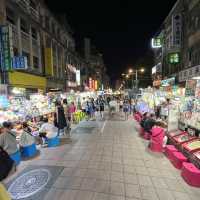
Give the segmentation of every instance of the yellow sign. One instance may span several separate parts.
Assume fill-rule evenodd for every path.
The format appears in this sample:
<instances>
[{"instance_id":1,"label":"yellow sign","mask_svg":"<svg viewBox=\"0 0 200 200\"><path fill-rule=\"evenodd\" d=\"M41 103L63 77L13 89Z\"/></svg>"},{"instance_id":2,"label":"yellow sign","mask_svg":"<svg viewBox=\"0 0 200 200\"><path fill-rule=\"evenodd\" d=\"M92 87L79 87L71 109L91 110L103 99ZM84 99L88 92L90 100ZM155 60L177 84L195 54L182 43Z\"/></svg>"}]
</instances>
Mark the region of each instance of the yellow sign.
<instances>
[{"instance_id":1,"label":"yellow sign","mask_svg":"<svg viewBox=\"0 0 200 200\"><path fill-rule=\"evenodd\" d=\"M95 88L93 89L98 90L98 83L96 79L95 82Z\"/></svg>"},{"instance_id":2,"label":"yellow sign","mask_svg":"<svg viewBox=\"0 0 200 200\"><path fill-rule=\"evenodd\" d=\"M34 75L26 73L15 71L13 72L9 72L9 84L16 87L27 88L36 88L45 89L46 87L46 78L44 77Z\"/></svg>"},{"instance_id":3,"label":"yellow sign","mask_svg":"<svg viewBox=\"0 0 200 200\"><path fill-rule=\"evenodd\" d=\"M46 75L53 76L53 55L52 48L45 48L45 73Z\"/></svg>"}]
</instances>

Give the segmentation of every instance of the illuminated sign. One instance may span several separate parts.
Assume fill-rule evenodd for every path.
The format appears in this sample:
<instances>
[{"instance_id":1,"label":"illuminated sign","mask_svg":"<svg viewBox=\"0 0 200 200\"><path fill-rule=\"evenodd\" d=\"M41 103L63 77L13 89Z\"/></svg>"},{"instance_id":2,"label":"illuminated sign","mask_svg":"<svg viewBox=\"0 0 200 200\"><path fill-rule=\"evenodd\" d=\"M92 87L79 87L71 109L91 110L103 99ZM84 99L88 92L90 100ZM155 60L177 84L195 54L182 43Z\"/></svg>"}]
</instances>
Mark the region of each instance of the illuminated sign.
<instances>
[{"instance_id":1,"label":"illuminated sign","mask_svg":"<svg viewBox=\"0 0 200 200\"><path fill-rule=\"evenodd\" d=\"M152 48L161 48L162 46L162 39L158 37L156 38L152 38L151 43Z\"/></svg>"},{"instance_id":2,"label":"illuminated sign","mask_svg":"<svg viewBox=\"0 0 200 200\"><path fill-rule=\"evenodd\" d=\"M172 64L176 64L180 62L180 57L179 53L170 53L169 56L169 63Z\"/></svg>"},{"instance_id":3,"label":"illuminated sign","mask_svg":"<svg viewBox=\"0 0 200 200\"><path fill-rule=\"evenodd\" d=\"M89 78L89 89L92 89L92 78Z\"/></svg>"},{"instance_id":4,"label":"illuminated sign","mask_svg":"<svg viewBox=\"0 0 200 200\"><path fill-rule=\"evenodd\" d=\"M164 86L171 86L175 84L175 77L171 77L173 78L166 79L161 81L161 85Z\"/></svg>"},{"instance_id":5,"label":"illuminated sign","mask_svg":"<svg viewBox=\"0 0 200 200\"><path fill-rule=\"evenodd\" d=\"M152 74L155 74L156 72L156 67L155 65L152 69Z\"/></svg>"},{"instance_id":6,"label":"illuminated sign","mask_svg":"<svg viewBox=\"0 0 200 200\"><path fill-rule=\"evenodd\" d=\"M97 90L98 90L98 83L96 79L95 81L95 85L94 89Z\"/></svg>"},{"instance_id":7,"label":"illuminated sign","mask_svg":"<svg viewBox=\"0 0 200 200\"><path fill-rule=\"evenodd\" d=\"M80 70L76 70L76 82L79 87L80 85Z\"/></svg>"},{"instance_id":8,"label":"illuminated sign","mask_svg":"<svg viewBox=\"0 0 200 200\"><path fill-rule=\"evenodd\" d=\"M27 57L21 56L16 56L12 58L12 69L18 70L22 69L20 70L24 69L23 70L28 68L27 59Z\"/></svg>"}]
</instances>

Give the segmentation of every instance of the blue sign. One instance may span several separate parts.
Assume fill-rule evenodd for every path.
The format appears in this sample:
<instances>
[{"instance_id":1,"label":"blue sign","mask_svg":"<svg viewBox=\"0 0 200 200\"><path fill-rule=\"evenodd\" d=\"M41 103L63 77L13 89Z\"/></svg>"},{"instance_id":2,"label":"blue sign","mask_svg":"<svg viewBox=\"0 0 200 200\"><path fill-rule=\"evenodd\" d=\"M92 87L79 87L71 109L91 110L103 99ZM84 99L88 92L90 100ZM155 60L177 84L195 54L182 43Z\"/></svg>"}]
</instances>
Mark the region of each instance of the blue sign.
<instances>
[{"instance_id":1,"label":"blue sign","mask_svg":"<svg viewBox=\"0 0 200 200\"><path fill-rule=\"evenodd\" d=\"M8 108L9 106L9 102L8 98L4 95L0 95L0 108Z\"/></svg>"},{"instance_id":2,"label":"blue sign","mask_svg":"<svg viewBox=\"0 0 200 200\"><path fill-rule=\"evenodd\" d=\"M12 58L12 69L18 70L23 69L27 69L27 57L23 56L16 56Z\"/></svg>"}]
</instances>

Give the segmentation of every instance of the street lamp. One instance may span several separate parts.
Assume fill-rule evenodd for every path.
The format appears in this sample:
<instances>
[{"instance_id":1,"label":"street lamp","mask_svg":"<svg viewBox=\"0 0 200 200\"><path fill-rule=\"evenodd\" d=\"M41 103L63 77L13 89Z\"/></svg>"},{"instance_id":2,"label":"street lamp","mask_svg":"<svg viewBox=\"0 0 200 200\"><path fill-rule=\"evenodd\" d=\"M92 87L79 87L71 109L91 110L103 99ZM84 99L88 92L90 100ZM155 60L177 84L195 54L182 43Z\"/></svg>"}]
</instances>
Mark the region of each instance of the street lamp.
<instances>
[{"instance_id":1,"label":"street lamp","mask_svg":"<svg viewBox=\"0 0 200 200\"><path fill-rule=\"evenodd\" d=\"M130 74L133 73L133 69L129 69L129 72Z\"/></svg>"}]
</instances>

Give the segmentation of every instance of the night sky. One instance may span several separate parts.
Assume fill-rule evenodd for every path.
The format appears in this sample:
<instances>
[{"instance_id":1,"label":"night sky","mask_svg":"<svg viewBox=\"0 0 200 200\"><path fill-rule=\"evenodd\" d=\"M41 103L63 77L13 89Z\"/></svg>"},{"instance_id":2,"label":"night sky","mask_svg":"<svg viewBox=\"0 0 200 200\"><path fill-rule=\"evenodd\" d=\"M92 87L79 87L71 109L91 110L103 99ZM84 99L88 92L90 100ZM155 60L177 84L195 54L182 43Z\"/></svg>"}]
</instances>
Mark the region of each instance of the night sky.
<instances>
[{"instance_id":1,"label":"night sky","mask_svg":"<svg viewBox=\"0 0 200 200\"><path fill-rule=\"evenodd\" d=\"M176 1L176 0L126 0L111 0L91 1L87 0L83 1L78 0L64 1L58 1L46 0L51 10L56 13L62 13L67 15L67 19L74 32L74 36L78 47L83 44L83 37L90 37L97 48L104 56L104 61L107 66L109 75L112 79L117 79L127 66L132 65L150 49L150 39L156 32Z\"/></svg>"}]
</instances>

